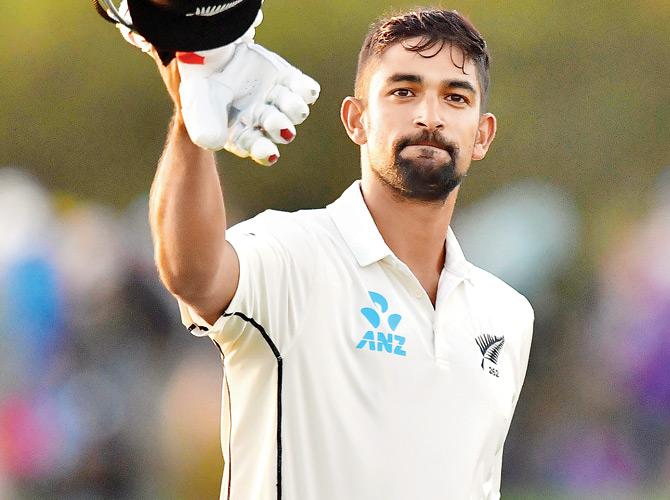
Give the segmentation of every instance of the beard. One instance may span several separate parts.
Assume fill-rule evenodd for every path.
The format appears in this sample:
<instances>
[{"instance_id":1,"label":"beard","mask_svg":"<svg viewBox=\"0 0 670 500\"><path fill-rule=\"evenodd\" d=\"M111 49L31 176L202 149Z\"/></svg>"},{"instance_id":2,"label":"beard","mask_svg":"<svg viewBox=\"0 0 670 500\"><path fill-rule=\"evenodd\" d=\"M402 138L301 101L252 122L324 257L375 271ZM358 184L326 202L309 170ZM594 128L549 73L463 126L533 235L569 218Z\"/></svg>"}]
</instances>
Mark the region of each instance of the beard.
<instances>
[{"instance_id":1,"label":"beard","mask_svg":"<svg viewBox=\"0 0 670 500\"><path fill-rule=\"evenodd\" d=\"M444 139L438 132L429 132L425 130L423 132L413 136L399 139L393 145L393 160L391 164L384 168L379 169L373 168L373 172L388 186L405 199L432 202L444 202L452 191L461 183L465 175L458 172L457 165L459 150L457 145ZM408 146L415 145L424 142L429 142L446 151L449 157L447 161L433 165L425 165L421 158L428 160L434 156L434 150L427 151L418 158L403 158L402 151Z\"/></svg>"}]
</instances>

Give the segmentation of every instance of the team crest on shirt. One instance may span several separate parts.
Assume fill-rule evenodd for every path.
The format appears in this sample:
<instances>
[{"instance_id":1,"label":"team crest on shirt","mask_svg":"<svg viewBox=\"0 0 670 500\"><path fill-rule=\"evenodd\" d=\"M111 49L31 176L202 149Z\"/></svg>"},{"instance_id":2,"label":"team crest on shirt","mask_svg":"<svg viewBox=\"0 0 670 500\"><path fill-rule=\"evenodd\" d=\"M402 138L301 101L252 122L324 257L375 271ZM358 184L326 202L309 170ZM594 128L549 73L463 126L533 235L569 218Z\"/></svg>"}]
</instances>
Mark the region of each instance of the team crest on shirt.
<instances>
[{"instance_id":1,"label":"team crest on shirt","mask_svg":"<svg viewBox=\"0 0 670 500\"><path fill-rule=\"evenodd\" d=\"M475 340L480 350L482 357L481 367L483 371L485 359L489 361L491 365L497 365L499 356L505 341L503 336L493 336L488 334L484 334L477 337ZM492 366L489 366L489 373L497 377L499 376L498 369Z\"/></svg>"},{"instance_id":2,"label":"team crest on shirt","mask_svg":"<svg viewBox=\"0 0 670 500\"><path fill-rule=\"evenodd\" d=\"M406 338L395 333L402 318L398 313L386 314L389 310L389 305L387 299L379 293L372 291L368 291L369 295L374 307L363 307L360 311L369 324L372 328L364 333L356 348L385 353L393 355L406 356L407 354L404 348Z\"/></svg>"}]
</instances>

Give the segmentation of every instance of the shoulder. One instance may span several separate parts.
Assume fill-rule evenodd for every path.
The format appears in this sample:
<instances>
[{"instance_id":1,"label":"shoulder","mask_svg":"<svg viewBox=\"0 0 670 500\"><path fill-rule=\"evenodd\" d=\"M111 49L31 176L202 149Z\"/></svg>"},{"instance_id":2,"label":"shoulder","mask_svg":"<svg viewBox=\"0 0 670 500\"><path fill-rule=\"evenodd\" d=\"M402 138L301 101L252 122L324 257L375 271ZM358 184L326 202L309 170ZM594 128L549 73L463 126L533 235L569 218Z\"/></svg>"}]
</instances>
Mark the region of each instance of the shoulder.
<instances>
[{"instance_id":1,"label":"shoulder","mask_svg":"<svg viewBox=\"0 0 670 500\"><path fill-rule=\"evenodd\" d=\"M325 209L311 209L292 212L273 210L267 210L249 219L232 226L226 233L232 238L238 238L246 236L253 236L259 243L274 244L293 253L303 254L313 250L322 243L326 235L333 232L334 228L332 222Z\"/></svg>"},{"instance_id":2,"label":"shoulder","mask_svg":"<svg viewBox=\"0 0 670 500\"><path fill-rule=\"evenodd\" d=\"M308 209L291 212L268 209L249 219L241 222L228 229L232 232L247 232L260 231L266 234L270 234L280 237L287 235L294 235L304 234L315 230L324 229L330 220L325 208L319 209Z\"/></svg>"},{"instance_id":3,"label":"shoulder","mask_svg":"<svg viewBox=\"0 0 670 500\"><path fill-rule=\"evenodd\" d=\"M484 300L488 309L492 311L500 319L506 319L515 323L519 322L524 323L528 322L532 323L534 319L534 311L530 303L527 298L501 279L490 273L471 264L471 270L470 275L473 286L477 292Z\"/></svg>"}]
</instances>

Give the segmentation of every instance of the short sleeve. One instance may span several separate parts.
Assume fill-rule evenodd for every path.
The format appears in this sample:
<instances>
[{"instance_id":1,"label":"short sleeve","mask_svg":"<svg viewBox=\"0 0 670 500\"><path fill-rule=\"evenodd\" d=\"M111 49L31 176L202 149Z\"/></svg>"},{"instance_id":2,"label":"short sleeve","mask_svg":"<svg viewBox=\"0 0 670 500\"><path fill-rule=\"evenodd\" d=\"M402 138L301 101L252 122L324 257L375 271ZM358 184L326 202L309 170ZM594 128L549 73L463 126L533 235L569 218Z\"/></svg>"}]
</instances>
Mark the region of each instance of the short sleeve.
<instances>
[{"instance_id":1,"label":"short sleeve","mask_svg":"<svg viewBox=\"0 0 670 500\"><path fill-rule=\"evenodd\" d=\"M282 353L299 332L307 301L318 251L312 236L296 219L296 214L272 211L266 211L254 218L232 227L226 233L226 237L236 252L240 263L240 271L238 287L227 309L213 324L209 324L184 302L178 300L182 322L195 336L210 336L225 351L232 349L236 340L250 329L260 330Z\"/></svg>"}]
</instances>

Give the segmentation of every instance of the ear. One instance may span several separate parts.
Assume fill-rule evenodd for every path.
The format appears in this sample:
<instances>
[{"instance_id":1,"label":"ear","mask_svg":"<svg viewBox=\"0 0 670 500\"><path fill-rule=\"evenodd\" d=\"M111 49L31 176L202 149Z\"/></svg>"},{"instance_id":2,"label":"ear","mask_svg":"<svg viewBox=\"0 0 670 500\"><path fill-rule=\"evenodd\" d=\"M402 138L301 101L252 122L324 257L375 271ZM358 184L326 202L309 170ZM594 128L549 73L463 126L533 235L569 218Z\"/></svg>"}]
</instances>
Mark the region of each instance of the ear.
<instances>
[{"instance_id":1,"label":"ear","mask_svg":"<svg viewBox=\"0 0 670 500\"><path fill-rule=\"evenodd\" d=\"M472 160L480 160L484 158L495 136L497 124L495 116L490 113L484 113L480 118L476 139L472 155Z\"/></svg>"},{"instance_id":2,"label":"ear","mask_svg":"<svg viewBox=\"0 0 670 500\"><path fill-rule=\"evenodd\" d=\"M341 107L341 119L347 133L351 140L358 145L363 145L367 143L367 135L364 128L362 118L364 107L362 101L354 97L348 96L343 101Z\"/></svg>"}]
</instances>

